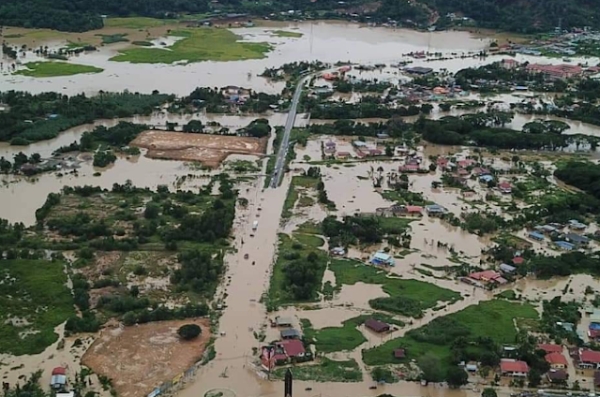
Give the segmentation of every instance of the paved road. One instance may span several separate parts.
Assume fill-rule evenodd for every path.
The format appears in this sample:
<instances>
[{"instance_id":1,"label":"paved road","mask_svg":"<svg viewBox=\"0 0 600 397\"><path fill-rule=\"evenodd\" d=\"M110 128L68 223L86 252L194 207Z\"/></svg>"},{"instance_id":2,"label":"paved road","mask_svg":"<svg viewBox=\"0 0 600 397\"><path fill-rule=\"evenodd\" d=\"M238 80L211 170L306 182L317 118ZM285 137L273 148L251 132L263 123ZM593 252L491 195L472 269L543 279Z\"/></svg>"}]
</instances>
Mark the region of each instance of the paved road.
<instances>
[{"instance_id":1,"label":"paved road","mask_svg":"<svg viewBox=\"0 0 600 397\"><path fill-rule=\"evenodd\" d=\"M294 126L297 113L297 108L305 82L311 75L304 77L298 82L292 101L285 127L284 135L277 156L276 163L271 180L270 187L273 188L277 188L285 171L284 169L285 161L288 149L291 131Z\"/></svg>"}]
</instances>

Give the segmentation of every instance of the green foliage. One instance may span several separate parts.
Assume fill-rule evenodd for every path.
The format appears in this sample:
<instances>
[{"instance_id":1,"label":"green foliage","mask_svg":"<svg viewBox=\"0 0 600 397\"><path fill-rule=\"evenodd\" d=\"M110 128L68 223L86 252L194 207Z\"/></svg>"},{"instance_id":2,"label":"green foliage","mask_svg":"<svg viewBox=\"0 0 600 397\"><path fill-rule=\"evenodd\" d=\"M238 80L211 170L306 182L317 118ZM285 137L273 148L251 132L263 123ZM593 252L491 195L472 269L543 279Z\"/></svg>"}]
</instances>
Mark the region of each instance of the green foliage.
<instances>
[{"instance_id":1,"label":"green foliage","mask_svg":"<svg viewBox=\"0 0 600 397\"><path fill-rule=\"evenodd\" d=\"M0 101L9 106L9 111L0 113L0 124L4 127L0 131L0 141L8 141L19 138L21 143L25 143L54 138L62 131L75 126L91 122L97 119L108 119L118 117L130 117L136 114L150 115L155 107L170 99L169 95L154 94L150 95L129 93L102 93L93 97L88 97L82 94L71 97L57 93L45 93L34 95L22 92L7 91L0 94Z\"/></svg>"},{"instance_id":2,"label":"green foliage","mask_svg":"<svg viewBox=\"0 0 600 397\"><path fill-rule=\"evenodd\" d=\"M170 34L184 37L166 49L154 48L132 48L124 50L118 55L110 59L114 61L137 63L172 63L182 61L192 62L211 61L228 61L264 58L266 53L270 50L270 45L266 43L251 43L239 41L239 36L227 29L209 28L211 29L197 29L174 32Z\"/></svg>"},{"instance_id":3,"label":"green foliage","mask_svg":"<svg viewBox=\"0 0 600 397\"><path fill-rule=\"evenodd\" d=\"M214 289L223 271L223 267L222 258L213 259L209 253L196 250L190 250L179 254L178 259L181 264L181 269L176 269L171 278L171 282L184 290L191 290L198 293L205 292L212 292Z\"/></svg>"},{"instance_id":4,"label":"green foliage","mask_svg":"<svg viewBox=\"0 0 600 397\"><path fill-rule=\"evenodd\" d=\"M19 70L14 74L32 77L46 77L69 76L78 74L101 73L103 69L91 66L62 62L32 62L25 64L26 69Z\"/></svg>"},{"instance_id":5,"label":"green foliage","mask_svg":"<svg viewBox=\"0 0 600 397\"><path fill-rule=\"evenodd\" d=\"M421 317L424 310L434 307L440 302L453 302L461 299L460 294L453 291L441 288L435 285L416 280L405 280L389 276L384 271L356 262L345 260L333 260L328 267L335 273L337 285L353 285L359 282L370 284L381 284L382 288L390 297L373 299L369 302L372 307L391 312L414 317Z\"/></svg>"},{"instance_id":6,"label":"green foliage","mask_svg":"<svg viewBox=\"0 0 600 397\"><path fill-rule=\"evenodd\" d=\"M460 361L477 360L493 366L499 361L497 353L500 344L513 343L518 335L515 326L515 320L537 320L538 315L534 307L528 304L515 303L504 300L492 300L473 305L459 312L435 319L423 327L407 332L405 336L387 342L380 346L363 351L364 362L368 365L382 365L397 362L393 355L395 349L404 348L406 352L406 360L418 359L428 353L437 357L441 365L440 372L431 379L443 378L447 377L449 368Z\"/></svg>"},{"instance_id":7,"label":"green foliage","mask_svg":"<svg viewBox=\"0 0 600 397\"><path fill-rule=\"evenodd\" d=\"M293 376L295 380L304 381L329 382L358 382L362 381L362 372L359 367L357 362L353 359L345 361L335 361L322 356L319 364L302 365L292 369ZM288 368L281 368L275 370L272 375L278 379L283 379Z\"/></svg>"},{"instance_id":8,"label":"green foliage","mask_svg":"<svg viewBox=\"0 0 600 397\"><path fill-rule=\"evenodd\" d=\"M177 332L180 337L185 340L191 340L196 338L200 335L202 331L201 327L195 324L185 324L179 328Z\"/></svg>"},{"instance_id":9,"label":"green foliage","mask_svg":"<svg viewBox=\"0 0 600 397\"><path fill-rule=\"evenodd\" d=\"M73 314L73 299L69 290L66 286L67 277L64 271L64 263L41 260L2 260L0 264L0 279L4 280L0 285L0 346L0 352L16 355L31 354L38 354L58 339L58 335L54 333L54 328L65 321Z\"/></svg>"},{"instance_id":10,"label":"green foliage","mask_svg":"<svg viewBox=\"0 0 600 397\"><path fill-rule=\"evenodd\" d=\"M563 165L556 170L554 174L556 177L566 183L584 191L590 194L600 200L600 165L584 162L572 161Z\"/></svg>"},{"instance_id":11,"label":"green foliage","mask_svg":"<svg viewBox=\"0 0 600 397\"><path fill-rule=\"evenodd\" d=\"M261 138L269 136L271 129L268 119L260 118L262 119L257 119L253 121L246 127L241 131L244 135L248 135L252 137Z\"/></svg>"},{"instance_id":12,"label":"green foliage","mask_svg":"<svg viewBox=\"0 0 600 397\"><path fill-rule=\"evenodd\" d=\"M100 167L102 168L107 166L115 162L117 158L115 154L110 150L99 150L98 152L94 153L93 164L94 167Z\"/></svg>"}]
</instances>

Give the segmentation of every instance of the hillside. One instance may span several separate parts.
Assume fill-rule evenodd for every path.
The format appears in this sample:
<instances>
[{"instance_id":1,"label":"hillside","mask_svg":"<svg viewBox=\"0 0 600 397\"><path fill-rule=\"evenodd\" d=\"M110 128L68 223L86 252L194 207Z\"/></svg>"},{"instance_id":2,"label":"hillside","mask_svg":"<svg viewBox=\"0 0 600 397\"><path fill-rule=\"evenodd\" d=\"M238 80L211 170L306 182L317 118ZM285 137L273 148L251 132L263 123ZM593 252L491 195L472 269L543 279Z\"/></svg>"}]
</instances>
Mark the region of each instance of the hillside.
<instances>
[{"instance_id":1,"label":"hillside","mask_svg":"<svg viewBox=\"0 0 600 397\"><path fill-rule=\"evenodd\" d=\"M600 23L600 4L595 0L420 0L435 9L443 16L449 13L461 14L473 19L479 27L494 28L523 33L529 33L552 30L558 25L562 17L562 28L593 26L598 27Z\"/></svg>"},{"instance_id":2,"label":"hillside","mask_svg":"<svg viewBox=\"0 0 600 397\"><path fill-rule=\"evenodd\" d=\"M181 13L202 14L209 12L233 13L245 13L257 16L265 16L289 10L299 10L311 17L326 18L338 18L341 14L358 13L380 22L391 20L423 26L437 21L438 28L452 25L445 16L451 13L473 19L478 26L524 33L529 33L553 30L562 17L562 28L591 26L600 27L600 8L595 0L420 0L416 1L402 0L348 0L344 2L333 0L290 0L245 2L240 0L221 0L217 3L207 0L108 0L99 2L95 0L4 0L0 2L0 24L33 28L49 28L64 31L80 32L101 28L103 24L102 15L117 16L143 16L159 18L169 18Z\"/></svg>"}]
</instances>

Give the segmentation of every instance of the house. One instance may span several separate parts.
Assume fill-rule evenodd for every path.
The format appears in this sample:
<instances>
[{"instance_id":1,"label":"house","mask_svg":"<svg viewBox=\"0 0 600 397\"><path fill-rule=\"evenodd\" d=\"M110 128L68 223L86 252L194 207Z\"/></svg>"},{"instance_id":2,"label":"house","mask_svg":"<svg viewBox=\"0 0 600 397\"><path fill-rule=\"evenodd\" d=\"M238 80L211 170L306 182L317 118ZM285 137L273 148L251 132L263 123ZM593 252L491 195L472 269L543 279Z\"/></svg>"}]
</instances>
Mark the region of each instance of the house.
<instances>
[{"instance_id":1,"label":"house","mask_svg":"<svg viewBox=\"0 0 600 397\"><path fill-rule=\"evenodd\" d=\"M64 367L57 367L52 370L52 374L51 378L50 385L53 389L61 389L65 387L67 383L66 370Z\"/></svg>"},{"instance_id":2,"label":"house","mask_svg":"<svg viewBox=\"0 0 600 397\"><path fill-rule=\"evenodd\" d=\"M474 280L486 283L506 284L507 280L502 277L500 273L492 270L488 270L484 271L471 273L468 277Z\"/></svg>"},{"instance_id":3,"label":"house","mask_svg":"<svg viewBox=\"0 0 600 397\"><path fill-rule=\"evenodd\" d=\"M438 157L436 161L436 165L443 169L444 169L448 166L449 160L446 158L442 157Z\"/></svg>"},{"instance_id":4,"label":"house","mask_svg":"<svg viewBox=\"0 0 600 397\"><path fill-rule=\"evenodd\" d=\"M594 385L596 388L600 388L600 371L595 371L594 376Z\"/></svg>"},{"instance_id":5,"label":"house","mask_svg":"<svg viewBox=\"0 0 600 397\"><path fill-rule=\"evenodd\" d=\"M560 249L568 251L575 249L575 245L571 243L563 241L555 241L554 244Z\"/></svg>"},{"instance_id":6,"label":"house","mask_svg":"<svg viewBox=\"0 0 600 397\"><path fill-rule=\"evenodd\" d=\"M419 171L419 165L415 164L406 164L408 165L400 166L399 168L399 172L411 173L415 173Z\"/></svg>"},{"instance_id":7,"label":"house","mask_svg":"<svg viewBox=\"0 0 600 397\"><path fill-rule=\"evenodd\" d=\"M334 256L343 256L346 254L346 250L342 247L334 247L334 248L330 250L330 254Z\"/></svg>"},{"instance_id":8,"label":"house","mask_svg":"<svg viewBox=\"0 0 600 397\"><path fill-rule=\"evenodd\" d=\"M296 339L284 340L275 344L282 348L285 354L289 358L300 358L305 356L306 352L302 341Z\"/></svg>"},{"instance_id":9,"label":"house","mask_svg":"<svg viewBox=\"0 0 600 397\"><path fill-rule=\"evenodd\" d=\"M500 364L501 372L502 376L519 377L526 377L529 372L529 368L527 363L523 361L510 359L502 359Z\"/></svg>"},{"instance_id":10,"label":"house","mask_svg":"<svg viewBox=\"0 0 600 397\"><path fill-rule=\"evenodd\" d=\"M501 272L507 274L511 274L515 272L516 270L516 268L507 264L504 264L504 263L500 265L499 268Z\"/></svg>"},{"instance_id":11,"label":"house","mask_svg":"<svg viewBox=\"0 0 600 397\"><path fill-rule=\"evenodd\" d=\"M356 140L357 141L353 141L352 144L353 146L359 149L366 148L367 146L367 144L366 143L362 141Z\"/></svg>"},{"instance_id":12,"label":"house","mask_svg":"<svg viewBox=\"0 0 600 397\"><path fill-rule=\"evenodd\" d=\"M582 369L600 369L600 352L586 349L579 349L579 357L578 367Z\"/></svg>"},{"instance_id":13,"label":"house","mask_svg":"<svg viewBox=\"0 0 600 397\"><path fill-rule=\"evenodd\" d=\"M553 353L546 354L545 359L548 363L549 364L551 369L559 370L560 369L564 369L566 368L568 364L566 358L561 354L563 353L555 352L551 352Z\"/></svg>"},{"instance_id":14,"label":"house","mask_svg":"<svg viewBox=\"0 0 600 397\"><path fill-rule=\"evenodd\" d=\"M589 243L589 238L573 233L569 233L565 235L565 240L577 246L581 246L586 247Z\"/></svg>"},{"instance_id":15,"label":"house","mask_svg":"<svg viewBox=\"0 0 600 397\"><path fill-rule=\"evenodd\" d=\"M408 67L404 69L404 71L410 74L425 75L429 74L433 72L433 68L416 66L414 67Z\"/></svg>"},{"instance_id":16,"label":"house","mask_svg":"<svg viewBox=\"0 0 600 397\"><path fill-rule=\"evenodd\" d=\"M292 325L292 321L290 318L278 316L275 318L275 322L276 326L281 327L291 327Z\"/></svg>"},{"instance_id":17,"label":"house","mask_svg":"<svg viewBox=\"0 0 600 397\"><path fill-rule=\"evenodd\" d=\"M280 334L281 338L285 340L290 339L299 339L301 335L299 331L293 328L289 329L285 329L280 332Z\"/></svg>"},{"instance_id":18,"label":"house","mask_svg":"<svg viewBox=\"0 0 600 397\"><path fill-rule=\"evenodd\" d=\"M380 139L385 140L390 138L390 136L386 133L377 133L377 135L376 135L378 139Z\"/></svg>"},{"instance_id":19,"label":"house","mask_svg":"<svg viewBox=\"0 0 600 397\"><path fill-rule=\"evenodd\" d=\"M554 65L530 64L526 66L527 72L533 73L537 73L542 74L552 79L567 79L573 77L580 76L583 72L583 68L579 66L566 64Z\"/></svg>"},{"instance_id":20,"label":"house","mask_svg":"<svg viewBox=\"0 0 600 397\"><path fill-rule=\"evenodd\" d=\"M554 353L562 353L563 349L562 346L555 344L539 344L537 349L544 350L547 354Z\"/></svg>"},{"instance_id":21,"label":"house","mask_svg":"<svg viewBox=\"0 0 600 397\"><path fill-rule=\"evenodd\" d=\"M568 379L568 373L564 370L561 369L557 370L551 369L547 374L548 381L553 384L565 384Z\"/></svg>"},{"instance_id":22,"label":"house","mask_svg":"<svg viewBox=\"0 0 600 397\"><path fill-rule=\"evenodd\" d=\"M369 151L369 155L372 156L381 156L383 155L383 151L379 149L370 149Z\"/></svg>"},{"instance_id":23,"label":"house","mask_svg":"<svg viewBox=\"0 0 600 397\"><path fill-rule=\"evenodd\" d=\"M467 168L476 164L476 161L472 159L466 159L462 160L459 160L457 163L460 168Z\"/></svg>"},{"instance_id":24,"label":"house","mask_svg":"<svg viewBox=\"0 0 600 397\"><path fill-rule=\"evenodd\" d=\"M478 167L476 167L471 171L477 176L491 175L491 172L486 168Z\"/></svg>"},{"instance_id":25,"label":"house","mask_svg":"<svg viewBox=\"0 0 600 397\"><path fill-rule=\"evenodd\" d=\"M531 238L535 240L540 241L544 240L544 235L538 232L531 232L527 235Z\"/></svg>"},{"instance_id":26,"label":"house","mask_svg":"<svg viewBox=\"0 0 600 397\"><path fill-rule=\"evenodd\" d=\"M494 179L495 178L491 175L487 174L486 175L482 175L479 177L479 181L482 183L488 183L493 181Z\"/></svg>"},{"instance_id":27,"label":"house","mask_svg":"<svg viewBox=\"0 0 600 397\"><path fill-rule=\"evenodd\" d=\"M512 192L512 187L510 183L506 182L501 182L498 186L499 191L504 194L511 194Z\"/></svg>"},{"instance_id":28,"label":"house","mask_svg":"<svg viewBox=\"0 0 600 397\"><path fill-rule=\"evenodd\" d=\"M337 156L338 159L347 159L351 157L351 154L348 152L338 152L336 156Z\"/></svg>"},{"instance_id":29,"label":"house","mask_svg":"<svg viewBox=\"0 0 600 397\"><path fill-rule=\"evenodd\" d=\"M390 255L383 252L376 252L370 262L371 264L379 266L395 266L395 262L393 257Z\"/></svg>"},{"instance_id":30,"label":"house","mask_svg":"<svg viewBox=\"0 0 600 397\"><path fill-rule=\"evenodd\" d=\"M431 205L429 205L425 207L425 209L428 215L432 216L436 216L443 215L447 213L447 210L443 207L439 205L435 204Z\"/></svg>"},{"instance_id":31,"label":"house","mask_svg":"<svg viewBox=\"0 0 600 397\"><path fill-rule=\"evenodd\" d=\"M478 368L477 364L475 363L467 363L465 366L466 371L469 372L477 372Z\"/></svg>"},{"instance_id":32,"label":"house","mask_svg":"<svg viewBox=\"0 0 600 397\"><path fill-rule=\"evenodd\" d=\"M514 69L518 67L520 63L513 59L503 59L501 62L501 67L508 70Z\"/></svg>"},{"instance_id":33,"label":"house","mask_svg":"<svg viewBox=\"0 0 600 397\"><path fill-rule=\"evenodd\" d=\"M408 205L404 208L406 208L406 212L410 215L422 215L423 209L424 208L420 206Z\"/></svg>"},{"instance_id":34,"label":"house","mask_svg":"<svg viewBox=\"0 0 600 397\"><path fill-rule=\"evenodd\" d=\"M381 321L377 320L373 318L370 318L365 321L365 326L373 331L377 333L388 332L390 329L390 325Z\"/></svg>"},{"instance_id":35,"label":"house","mask_svg":"<svg viewBox=\"0 0 600 397\"><path fill-rule=\"evenodd\" d=\"M406 353L405 349L401 348L397 349L395 349L393 353L394 354L394 358L399 359L403 359L406 357Z\"/></svg>"},{"instance_id":36,"label":"house","mask_svg":"<svg viewBox=\"0 0 600 397\"><path fill-rule=\"evenodd\" d=\"M518 257L514 257L512 261L514 265L520 265L524 263L524 258L517 256Z\"/></svg>"},{"instance_id":37,"label":"house","mask_svg":"<svg viewBox=\"0 0 600 397\"><path fill-rule=\"evenodd\" d=\"M569 221L569 228L575 230L585 230L587 226L584 224L574 219Z\"/></svg>"}]
</instances>

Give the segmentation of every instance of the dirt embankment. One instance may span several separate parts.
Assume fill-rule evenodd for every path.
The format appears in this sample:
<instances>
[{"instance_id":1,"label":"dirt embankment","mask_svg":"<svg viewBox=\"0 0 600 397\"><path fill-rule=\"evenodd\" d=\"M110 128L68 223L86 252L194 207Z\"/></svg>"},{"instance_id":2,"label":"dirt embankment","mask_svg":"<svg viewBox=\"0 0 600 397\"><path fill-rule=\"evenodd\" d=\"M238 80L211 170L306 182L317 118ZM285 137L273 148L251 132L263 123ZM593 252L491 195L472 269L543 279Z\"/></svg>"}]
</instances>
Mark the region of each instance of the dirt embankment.
<instances>
[{"instance_id":1,"label":"dirt embankment","mask_svg":"<svg viewBox=\"0 0 600 397\"><path fill-rule=\"evenodd\" d=\"M153 130L141 133L130 145L133 146L148 149L147 156L153 158L189 161L198 161L206 166L215 168L231 154L263 155L266 151L267 143L267 138L260 138L199 134L161 131Z\"/></svg>"},{"instance_id":2,"label":"dirt embankment","mask_svg":"<svg viewBox=\"0 0 600 397\"><path fill-rule=\"evenodd\" d=\"M145 396L156 387L165 382L171 380L191 367L201 357L210 338L209 319L190 319L188 320L158 322L122 328L117 327L104 329L82 358L82 363L94 370L95 373L109 377L113 382L114 387L120 397L132 397ZM178 328L185 324L193 324L201 325L202 335L192 341L182 341L177 334Z\"/></svg>"}]
</instances>

